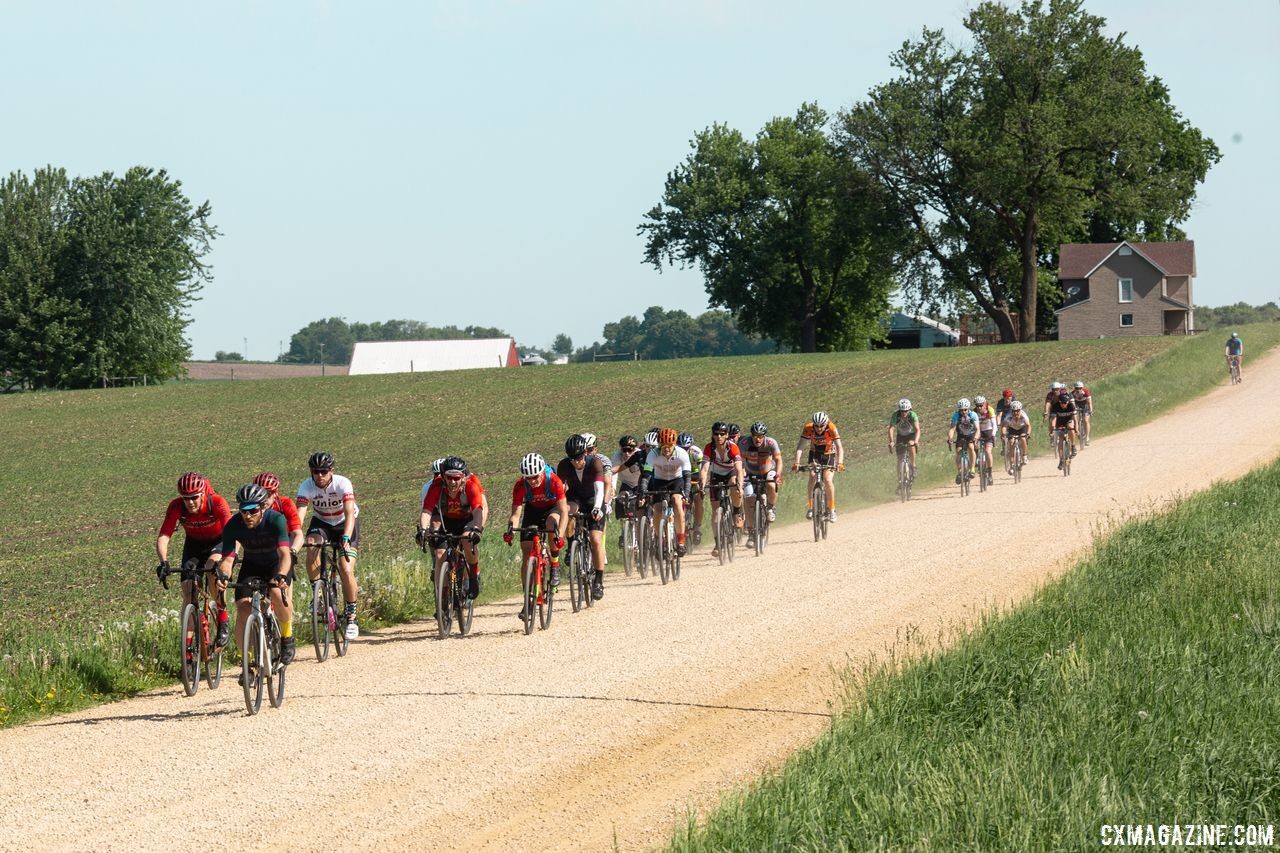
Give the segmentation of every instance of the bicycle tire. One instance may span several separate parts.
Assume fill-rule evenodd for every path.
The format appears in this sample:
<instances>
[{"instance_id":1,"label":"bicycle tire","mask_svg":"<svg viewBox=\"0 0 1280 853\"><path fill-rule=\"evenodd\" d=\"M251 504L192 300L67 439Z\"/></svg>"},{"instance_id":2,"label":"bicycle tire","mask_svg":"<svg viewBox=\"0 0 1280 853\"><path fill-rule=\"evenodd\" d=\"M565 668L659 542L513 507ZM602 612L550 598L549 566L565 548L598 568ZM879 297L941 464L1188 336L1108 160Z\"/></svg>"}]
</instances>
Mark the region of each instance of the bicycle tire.
<instances>
[{"instance_id":1,"label":"bicycle tire","mask_svg":"<svg viewBox=\"0 0 1280 853\"><path fill-rule=\"evenodd\" d=\"M523 585L523 598L524 606L521 613L521 617L525 635L532 634L536 617L537 597L537 559L536 555L530 555L526 561Z\"/></svg>"},{"instance_id":2,"label":"bicycle tire","mask_svg":"<svg viewBox=\"0 0 1280 853\"><path fill-rule=\"evenodd\" d=\"M822 498L821 489L816 485L811 492L810 511L812 514L812 519L813 537L815 542L819 542L822 536L819 502Z\"/></svg>"},{"instance_id":3,"label":"bicycle tire","mask_svg":"<svg viewBox=\"0 0 1280 853\"><path fill-rule=\"evenodd\" d=\"M540 629L545 631L551 623L555 597L556 587L550 584L550 577L544 578L541 600L538 604L538 617ZM548 572L550 571L548 557Z\"/></svg>"},{"instance_id":4,"label":"bicycle tire","mask_svg":"<svg viewBox=\"0 0 1280 853\"><path fill-rule=\"evenodd\" d=\"M582 599L587 608L592 608L595 602L591 588L595 573L594 557L588 543L584 545L584 557L582 565L582 571L579 575Z\"/></svg>"},{"instance_id":5,"label":"bicycle tire","mask_svg":"<svg viewBox=\"0 0 1280 853\"><path fill-rule=\"evenodd\" d=\"M636 568L637 555L636 550L635 519L623 519L622 524L622 542L621 546L625 577L631 577Z\"/></svg>"},{"instance_id":6,"label":"bicycle tire","mask_svg":"<svg viewBox=\"0 0 1280 853\"><path fill-rule=\"evenodd\" d=\"M223 649L215 650L211 644L205 644L201 646L206 653L204 663L206 680L210 689L216 689L220 684L223 666ZM206 604L206 618L210 629L216 633L218 621L218 611L211 598Z\"/></svg>"},{"instance_id":7,"label":"bicycle tire","mask_svg":"<svg viewBox=\"0 0 1280 853\"><path fill-rule=\"evenodd\" d=\"M988 472L986 468L985 455L985 448L981 448L979 452L978 470L980 486L980 493L987 491L987 484Z\"/></svg>"},{"instance_id":8,"label":"bicycle tire","mask_svg":"<svg viewBox=\"0 0 1280 853\"><path fill-rule=\"evenodd\" d=\"M248 715L256 715L261 707L263 689L265 643L260 616L256 613L251 612L245 623L242 638L243 693Z\"/></svg>"},{"instance_id":9,"label":"bicycle tire","mask_svg":"<svg viewBox=\"0 0 1280 853\"><path fill-rule=\"evenodd\" d=\"M188 602L183 608L180 624L180 676L186 696L194 696L199 689L200 673L201 644L200 629L198 624L196 605Z\"/></svg>"},{"instance_id":10,"label":"bicycle tire","mask_svg":"<svg viewBox=\"0 0 1280 853\"><path fill-rule=\"evenodd\" d=\"M826 540L828 533L828 514L829 510L825 488L825 486L819 490L819 500L821 512L819 526L822 540ZM766 527L766 544L768 537L768 524ZM818 509L818 503L815 503L815 509ZM815 518L819 514L815 511Z\"/></svg>"},{"instance_id":11,"label":"bicycle tire","mask_svg":"<svg viewBox=\"0 0 1280 853\"><path fill-rule=\"evenodd\" d=\"M282 641L277 621L273 617L265 621L267 633L270 662L266 678L269 703L274 708L279 708L283 703L285 695L285 686L287 666L278 664Z\"/></svg>"},{"instance_id":12,"label":"bicycle tire","mask_svg":"<svg viewBox=\"0 0 1280 853\"><path fill-rule=\"evenodd\" d=\"M637 565L641 579L647 579L649 572L648 560L650 559L651 545L651 521L649 520L646 506L645 513L637 521Z\"/></svg>"},{"instance_id":13,"label":"bicycle tire","mask_svg":"<svg viewBox=\"0 0 1280 853\"><path fill-rule=\"evenodd\" d=\"M452 632L454 602L453 597L454 586L453 582L451 561L447 557L440 561L436 569L435 588L435 601L436 616L439 638L446 639Z\"/></svg>"},{"instance_id":14,"label":"bicycle tire","mask_svg":"<svg viewBox=\"0 0 1280 853\"><path fill-rule=\"evenodd\" d=\"M324 580L315 580L312 585L311 622L313 637L313 648L317 662L322 663L328 659L330 647L330 639L328 605L326 597Z\"/></svg>"},{"instance_id":15,"label":"bicycle tire","mask_svg":"<svg viewBox=\"0 0 1280 853\"><path fill-rule=\"evenodd\" d=\"M346 635L348 620L345 605L338 603L344 600L339 595L339 583L336 576L331 575L327 585L327 604L333 614L332 622L333 626L333 641L334 649L340 658L348 653L350 642Z\"/></svg>"},{"instance_id":16,"label":"bicycle tire","mask_svg":"<svg viewBox=\"0 0 1280 853\"><path fill-rule=\"evenodd\" d=\"M473 623L474 611L474 600L470 596L470 575L469 570L455 574L453 596L456 620L459 636L468 636Z\"/></svg>"},{"instance_id":17,"label":"bicycle tire","mask_svg":"<svg viewBox=\"0 0 1280 853\"><path fill-rule=\"evenodd\" d=\"M673 543L670 534L670 521L664 516L659 528L658 545L658 552L659 562L658 566L661 583L666 586L670 579L670 567L669 563L672 555Z\"/></svg>"},{"instance_id":18,"label":"bicycle tire","mask_svg":"<svg viewBox=\"0 0 1280 853\"><path fill-rule=\"evenodd\" d=\"M764 522L766 517L765 510L765 499L763 495L757 494L754 499L753 506L753 523L754 539L753 548L757 557L762 556L764 549Z\"/></svg>"}]
</instances>

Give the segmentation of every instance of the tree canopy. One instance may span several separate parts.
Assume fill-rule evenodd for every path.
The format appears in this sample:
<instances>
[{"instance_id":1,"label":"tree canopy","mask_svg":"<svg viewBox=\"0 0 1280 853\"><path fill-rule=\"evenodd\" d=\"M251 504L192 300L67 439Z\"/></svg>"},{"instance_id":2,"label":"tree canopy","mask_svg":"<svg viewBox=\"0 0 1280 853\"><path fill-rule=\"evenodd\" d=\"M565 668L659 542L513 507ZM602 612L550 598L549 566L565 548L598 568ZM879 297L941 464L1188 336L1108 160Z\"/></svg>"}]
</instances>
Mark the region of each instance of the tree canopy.
<instances>
[{"instance_id":1,"label":"tree canopy","mask_svg":"<svg viewBox=\"0 0 1280 853\"><path fill-rule=\"evenodd\" d=\"M759 354L779 351L777 343L745 334L737 328L729 311L713 310L694 317L681 310L667 311L658 306L650 306L641 317L626 316L603 327L603 341L576 351L574 359L578 361L591 361L594 353L635 353L641 359L662 359L692 357Z\"/></svg>"},{"instance_id":2,"label":"tree canopy","mask_svg":"<svg viewBox=\"0 0 1280 853\"><path fill-rule=\"evenodd\" d=\"M711 303L732 310L740 329L806 352L862 348L879 329L879 320L888 312L896 265L911 239L875 180L840 150L828 132L828 115L814 104L803 104L794 117L774 118L750 141L735 129L717 124L695 135L688 158L667 176L662 202L650 210L638 230L646 239L645 261L661 271L664 264L698 267L702 271Z\"/></svg>"},{"instance_id":3,"label":"tree canopy","mask_svg":"<svg viewBox=\"0 0 1280 853\"><path fill-rule=\"evenodd\" d=\"M974 42L968 49L948 45L940 30L925 29L920 40L907 43L890 58L900 76L873 89L867 99L842 115L842 145L877 180L914 227L927 260L907 282L922 299L977 306L993 319L1005 340L1034 338L1041 305L1053 306L1059 297L1042 293L1041 278L1055 265L1058 245L1063 242L1179 239L1197 186L1220 156L1217 147L1177 113L1161 80L1147 76L1140 50L1103 34L1104 19L1085 13L1079 0L1030 0L1016 10L994 2L979 3L964 20Z\"/></svg>"},{"instance_id":4,"label":"tree canopy","mask_svg":"<svg viewBox=\"0 0 1280 853\"><path fill-rule=\"evenodd\" d=\"M509 337L505 331L491 327L469 326L462 328L455 326L433 327L418 320L392 320L369 323L359 322L349 323L341 317L332 317L328 319L313 321L292 335L289 350L277 359L282 362L339 364L349 362L355 342L364 341L478 339Z\"/></svg>"},{"instance_id":5,"label":"tree canopy","mask_svg":"<svg viewBox=\"0 0 1280 853\"><path fill-rule=\"evenodd\" d=\"M38 388L85 388L109 377L144 376L160 381L178 376L191 352L183 334L190 321L185 312L211 274L203 260L217 234L208 202L195 207L166 172L138 166L119 176L108 173L88 178L69 178L64 170L47 167L30 176L14 172L0 183L0 373L7 375L7 384Z\"/></svg>"}]
</instances>

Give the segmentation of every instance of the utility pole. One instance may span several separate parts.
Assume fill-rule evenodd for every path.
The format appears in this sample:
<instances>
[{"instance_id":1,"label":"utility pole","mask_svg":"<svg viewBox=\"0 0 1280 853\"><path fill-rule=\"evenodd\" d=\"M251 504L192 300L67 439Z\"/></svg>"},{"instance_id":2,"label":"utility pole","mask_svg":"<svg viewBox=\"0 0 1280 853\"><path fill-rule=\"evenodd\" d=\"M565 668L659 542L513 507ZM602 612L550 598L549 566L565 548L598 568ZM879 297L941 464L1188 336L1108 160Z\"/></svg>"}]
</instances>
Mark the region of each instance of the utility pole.
<instances>
[{"instance_id":1,"label":"utility pole","mask_svg":"<svg viewBox=\"0 0 1280 853\"><path fill-rule=\"evenodd\" d=\"M319 344L321 372L322 378L325 374L324 363L324 343L322 340Z\"/></svg>"},{"instance_id":2,"label":"utility pole","mask_svg":"<svg viewBox=\"0 0 1280 853\"><path fill-rule=\"evenodd\" d=\"M247 335L243 340L244 344L243 351L243 356L246 361L248 360L247 341Z\"/></svg>"}]
</instances>

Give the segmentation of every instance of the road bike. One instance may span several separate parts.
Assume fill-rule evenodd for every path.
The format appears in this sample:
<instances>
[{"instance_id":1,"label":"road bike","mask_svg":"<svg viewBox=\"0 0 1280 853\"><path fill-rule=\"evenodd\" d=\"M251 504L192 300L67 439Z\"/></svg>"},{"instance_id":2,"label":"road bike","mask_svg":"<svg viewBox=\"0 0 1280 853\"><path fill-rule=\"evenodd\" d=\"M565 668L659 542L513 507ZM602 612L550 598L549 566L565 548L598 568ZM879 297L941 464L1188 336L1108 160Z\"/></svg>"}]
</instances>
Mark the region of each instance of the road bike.
<instances>
[{"instance_id":1,"label":"road bike","mask_svg":"<svg viewBox=\"0 0 1280 853\"><path fill-rule=\"evenodd\" d=\"M271 707L279 708L284 701L286 668L281 662L282 642L279 624L268 596L264 598L263 591L275 583L257 576L251 576L236 584L237 591L248 591L252 593L249 612L243 627L241 649L243 670L241 679L246 707L249 715L257 714L261 705L264 682ZM282 594L287 594L287 589L282 589Z\"/></svg>"},{"instance_id":2,"label":"road bike","mask_svg":"<svg viewBox=\"0 0 1280 853\"><path fill-rule=\"evenodd\" d=\"M896 466L898 481L897 491L900 501L904 502L910 500L914 477L912 473L910 458L910 448L915 442L896 442L895 447L897 462Z\"/></svg>"},{"instance_id":3,"label":"road bike","mask_svg":"<svg viewBox=\"0 0 1280 853\"><path fill-rule=\"evenodd\" d=\"M191 558L183 564L182 577L192 579L195 602L184 605L180 623L180 674L186 696L193 696L198 691L202 665L210 689L218 688L221 679L223 666L223 647L215 647L214 638L218 624L218 608L215 596L209 594L207 587L208 575L217 573L217 567L202 566L198 558ZM163 587L168 590L167 576L172 572L167 570L161 580Z\"/></svg>"},{"instance_id":4,"label":"road bike","mask_svg":"<svg viewBox=\"0 0 1280 853\"><path fill-rule=\"evenodd\" d=\"M470 595L470 579L469 568L460 545L466 539L478 540L478 533L473 537L470 533L454 534L440 529L429 532L428 537L423 540L423 550L435 552L432 546L443 547L444 551L434 570L434 580L436 619L440 640L449 637L456 620L459 636L467 636L473 624L474 602Z\"/></svg>"},{"instance_id":5,"label":"road bike","mask_svg":"<svg viewBox=\"0 0 1280 853\"><path fill-rule=\"evenodd\" d=\"M959 491L962 497L968 496L970 492L970 481L972 477L971 467L973 463L971 456L973 445L973 440L960 442L958 446L960 453L960 468L958 478ZM947 448L952 449L952 444L949 440Z\"/></svg>"},{"instance_id":6,"label":"road bike","mask_svg":"<svg viewBox=\"0 0 1280 853\"><path fill-rule=\"evenodd\" d=\"M751 527L747 536L753 540L749 544L753 547L757 556L762 556L767 546L770 524L767 511L767 477L760 475L749 475L748 479L753 494L752 501Z\"/></svg>"},{"instance_id":7,"label":"road bike","mask_svg":"<svg viewBox=\"0 0 1280 853\"><path fill-rule=\"evenodd\" d=\"M993 478L992 467L989 462L984 441L980 438L976 444L977 465L979 477L980 488L980 492L985 492L989 486L993 485Z\"/></svg>"},{"instance_id":8,"label":"road bike","mask_svg":"<svg viewBox=\"0 0 1280 853\"><path fill-rule=\"evenodd\" d=\"M319 574L312 584L312 596L310 611L313 645L317 662L327 661L331 643L340 658L347 653L349 645L346 633L348 619L340 592L339 562L341 547L338 543L328 540L321 544L305 543L308 549L320 549Z\"/></svg>"},{"instance_id":9,"label":"road bike","mask_svg":"<svg viewBox=\"0 0 1280 853\"><path fill-rule=\"evenodd\" d=\"M657 530L655 551L659 558L658 569L661 582L665 585L671 580L679 579L680 570L680 559L677 549L677 539L674 511L671 500L664 496L654 500L652 506L659 509L661 518Z\"/></svg>"},{"instance_id":10,"label":"road bike","mask_svg":"<svg viewBox=\"0 0 1280 853\"><path fill-rule=\"evenodd\" d=\"M727 482L710 485L713 504L712 528L717 558L722 566L732 561L736 544L736 528L735 517L729 496L730 486Z\"/></svg>"},{"instance_id":11,"label":"road bike","mask_svg":"<svg viewBox=\"0 0 1280 853\"><path fill-rule=\"evenodd\" d=\"M633 492L618 494L617 501L620 514L618 520L620 528L619 545L622 552L625 576L629 577L639 568L642 578L647 575L647 567L643 566L640 557L639 525L636 509L637 497Z\"/></svg>"},{"instance_id":12,"label":"road bike","mask_svg":"<svg viewBox=\"0 0 1280 853\"><path fill-rule=\"evenodd\" d=\"M1025 456L1023 451L1022 442L1017 436L1007 436L1005 442L1007 447L1006 458L1015 484L1020 483L1022 476L1022 471L1025 464Z\"/></svg>"},{"instance_id":13,"label":"road bike","mask_svg":"<svg viewBox=\"0 0 1280 853\"><path fill-rule=\"evenodd\" d=\"M546 539L547 531L543 528L535 526L518 528L522 534L527 533L532 535L532 550L525 562L522 582L523 590L521 618L526 636L532 633L535 623L544 631L548 628L552 619L555 588L549 585L550 565L549 545Z\"/></svg>"},{"instance_id":14,"label":"road bike","mask_svg":"<svg viewBox=\"0 0 1280 853\"><path fill-rule=\"evenodd\" d=\"M563 568L568 574L570 586L570 601L573 613L592 606L594 602L591 592L591 585L595 576L595 568L588 527L589 516L581 511L569 514L574 520L575 532L568 540Z\"/></svg>"},{"instance_id":15,"label":"road bike","mask_svg":"<svg viewBox=\"0 0 1280 853\"><path fill-rule=\"evenodd\" d=\"M1241 356L1237 355L1227 356L1230 380L1230 384L1234 385L1238 384L1242 381L1240 369L1241 365Z\"/></svg>"},{"instance_id":16,"label":"road bike","mask_svg":"<svg viewBox=\"0 0 1280 853\"><path fill-rule=\"evenodd\" d=\"M836 466L817 462L799 466L798 470L808 471L813 473L815 477L814 485L811 491L812 517L814 538L815 542L827 538L829 519L828 515L829 509L828 498L823 473L828 470L836 471Z\"/></svg>"},{"instance_id":17,"label":"road bike","mask_svg":"<svg viewBox=\"0 0 1280 853\"><path fill-rule=\"evenodd\" d=\"M1071 444L1069 438L1069 430L1064 427L1056 427L1053 431L1053 436L1055 455L1059 462L1058 466L1064 476L1070 476L1071 458Z\"/></svg>"},{"instance_id":18,"label":"road bike","mask_svg":"<svg viewBox=\"0 0 1280 853\"><path fill-rule=\"evenodd\" d=\"M643 503L637 502L637 516L635 520L637 544L637 564L641 578L647 578L651 571L655 571L657 567L656 548L656 535L654 531L648 509Z\"/></svg>"}]
</instances>

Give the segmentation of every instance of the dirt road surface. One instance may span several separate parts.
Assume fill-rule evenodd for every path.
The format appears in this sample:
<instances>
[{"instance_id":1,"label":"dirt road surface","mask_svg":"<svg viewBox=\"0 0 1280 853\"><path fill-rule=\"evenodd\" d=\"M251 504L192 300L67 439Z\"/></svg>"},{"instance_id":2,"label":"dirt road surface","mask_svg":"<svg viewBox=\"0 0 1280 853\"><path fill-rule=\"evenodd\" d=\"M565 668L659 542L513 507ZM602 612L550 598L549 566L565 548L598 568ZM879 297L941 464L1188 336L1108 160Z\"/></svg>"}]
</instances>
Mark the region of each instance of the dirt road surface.
<instances>
[{"instance_id":1,"label":"dirt road surface","mask_svg":"<svg viewBox=\"0 0 1280 853\"><path fill-rule=\"evenodd\" d=\"M768 553L719 567L704 554L687 558L682 579L668 586L610 576L603 601L584 615L559 609L550 630L522 636L512 601L479 607L472 638L437 641L433 623L412 623L357 640L348 657L317 664L304 646L289 673L286 705L247 718L233 668L220 689L185 699L178 688L0 732L0 849L189 849L232 842L254 849L283 845L293 849L642 849L667 840L674 823L772 768L823 731L841 698L837 668L879 654L907 631L933 638L991 606L1021 599L1068 565L1101 526L1242 473L1280 454L1280 431L1211 429L1218 411L1245 412L1248 424L1280 423L1280 354L1249 364L1244 385L1223 388L1150 424L1092 443L1065 479L1040 452L1019 486L1000 473L994 490L961 499L953 486L841 517L827 542L815 545L807 526L776 527Z\"/></svg>"}]
</instances>

